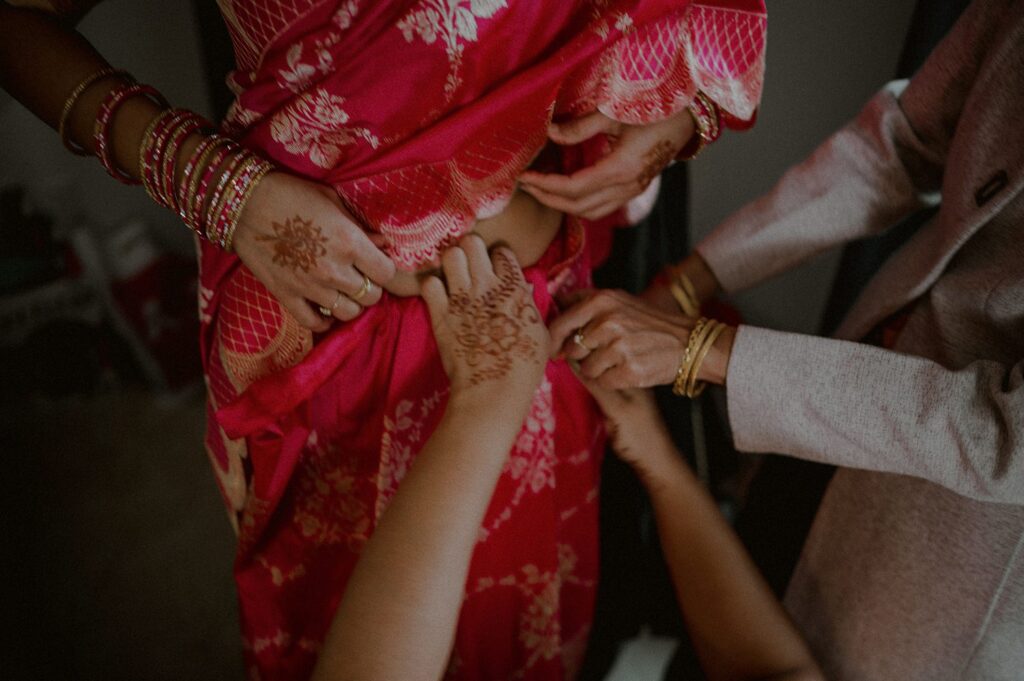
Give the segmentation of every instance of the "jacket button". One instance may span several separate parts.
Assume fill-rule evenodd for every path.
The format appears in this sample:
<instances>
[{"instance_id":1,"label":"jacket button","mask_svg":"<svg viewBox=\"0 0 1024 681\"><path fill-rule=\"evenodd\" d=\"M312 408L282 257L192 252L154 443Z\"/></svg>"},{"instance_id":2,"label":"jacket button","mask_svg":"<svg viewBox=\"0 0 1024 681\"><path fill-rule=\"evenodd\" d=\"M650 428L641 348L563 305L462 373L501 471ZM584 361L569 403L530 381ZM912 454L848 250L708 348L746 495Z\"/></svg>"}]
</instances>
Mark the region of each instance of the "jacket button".
<instances>
[{"instance_id":1,"label":"jacket button","mask_svg":"<svg viewBox=\"0 0 1024 681\"><path fill-rule=\"evenodd\" d=\"M1003 189L1008 185L1008 177L1005 170L999 170L983 185L978 189L975 195L975 200L978 207L983 206Z\"/></svg>"}]
</instances>

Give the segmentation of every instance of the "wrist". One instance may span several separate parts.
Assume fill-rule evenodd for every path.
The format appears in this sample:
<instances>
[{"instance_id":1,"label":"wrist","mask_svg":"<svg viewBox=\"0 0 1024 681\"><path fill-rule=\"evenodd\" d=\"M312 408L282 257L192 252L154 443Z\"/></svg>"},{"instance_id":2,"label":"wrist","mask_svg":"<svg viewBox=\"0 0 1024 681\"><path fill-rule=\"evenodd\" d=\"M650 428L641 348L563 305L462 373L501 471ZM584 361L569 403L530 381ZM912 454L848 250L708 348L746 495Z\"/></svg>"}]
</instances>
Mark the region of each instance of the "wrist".
<instances>
[{"instance_id":1,"label":"wrist","mask_svg":"<svg viewBox=\"0 0 1024 681\"><path fill-rule=\"evenodd\" d=\"M539 376L535 381L530 377L510 377L503 380L474 385L463 385L453 384L445 412L445 420L457 423L469 433L489 436L500 436L505 428L510 430L513 436L519 429L532 403L534 395L541 382Z\"/></svg>"},{"instance_id":2,"label":"wrist","mask_svg":"<svg viewBox=\"0 0 1024 681\"><path fill-rule=\"evenodd\" d=\"M715 341L704 361L699 368L698 379L720 385L724 385L726 381L729 363L737 329L727 325Z\"/></svg>"},{"instance_id":3,"label":"wrist","mask_svg":"<svg viewBox=\"0 0 1024 681\"><path fill-rule=\"evenodd\" d=\"M680 272L686 275L693 284L698 302L702 304L713 298L718 294L720 287L718 280L704 259L694 250L678 266Z\"/></svg>"}]
</instances>

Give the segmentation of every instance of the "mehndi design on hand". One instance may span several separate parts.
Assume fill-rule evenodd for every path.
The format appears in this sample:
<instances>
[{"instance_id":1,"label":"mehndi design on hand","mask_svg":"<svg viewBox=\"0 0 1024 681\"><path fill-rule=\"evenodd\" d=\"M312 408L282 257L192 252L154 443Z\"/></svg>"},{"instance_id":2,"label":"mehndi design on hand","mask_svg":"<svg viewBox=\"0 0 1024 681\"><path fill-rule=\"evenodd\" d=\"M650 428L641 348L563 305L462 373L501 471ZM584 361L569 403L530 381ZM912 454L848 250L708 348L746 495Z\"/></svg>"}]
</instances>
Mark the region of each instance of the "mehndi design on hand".
<instances>
[{"instance_id":1,"label":"mehndi design on hand","mask_svg":"<svg viewBox=\"0 0 1024 681\"><path fill-rule=\"evenodd\" d=\"M282 223L272 222L274 236L262 235L255 237L259 241L273 242L273 263L288 268L295 272L301 271L306 272L316 267L318 258L326 254L327 237L323 236L322 228L298 215Z\"/></svg>"},{"instance_id":2,"label":"mehndi design on hand","mask_svg":"<svg viewBox=\"0 0 1024 681\"><path fill-rule=\"evenodd\" d=\"M505 268L498 274L499 284L480 295L461 293L451 297L450 307L451 315L459 320L455 331L456 353L473 370L469 380L472 385L505 377L513 367L513 359L541 361L537 341L528 334L528 327L541 321L529 291L516 277L513 268ZM496 257L507 257L499 252Z\"/></svg>"},{"instance_id":3,"label":"mehndi design on hand","mask_svg":"<svg viewBox=\"0 0 1024 681\"><path fill-rule=\"evenodd\" d=\"M647 151L644 157L644 168L638 180L641 186L646 188L655 177L657 177L672 160L678 152L678 148L669 140L661 140Z\"/></svg>"}]
</instances>

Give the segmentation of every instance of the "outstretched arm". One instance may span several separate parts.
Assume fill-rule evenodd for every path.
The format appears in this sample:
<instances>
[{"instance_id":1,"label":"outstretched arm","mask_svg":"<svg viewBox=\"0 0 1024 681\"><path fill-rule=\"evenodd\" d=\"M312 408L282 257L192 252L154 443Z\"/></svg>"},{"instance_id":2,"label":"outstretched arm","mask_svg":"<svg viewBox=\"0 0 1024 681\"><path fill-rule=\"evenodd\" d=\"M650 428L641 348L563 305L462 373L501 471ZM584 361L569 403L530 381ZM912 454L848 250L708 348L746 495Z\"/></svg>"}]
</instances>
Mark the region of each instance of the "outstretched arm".
<instances>
[{"instance_id":1,"label":"outstretched arm","mask_svg":"<svg viewBox=\"0 0 1024 681\"><path fill-rule=\"evenodd\" d=\"M343 206L334 189L282 172L271 172L260 180L241 184L236 151L228 154L197 152L204 133L195 132L183 140L169 167L157 163L150 171L177 196L185 195L185 169L189 161L202 162L195 175L204 177L203 183L192 182L196 216L206 216L192 228L209 237L218 223L219 209L232 203L218 190L230 179L231 190L251 197L236 214L233 245L242 260L298 322L315 331L326 331L331 324L317 309L322 307L339 320L350 320L381 298L380 288L369 284L385 284L394 276L394 263L375 246ZM110 66L82 36L70 29L39 1L30 8L17 7L0 0L0 86L51 127L58 128L62 115L66 115L65 138L91 154L98 147L94 129L103 103L115 90L124 87L124 76L113 74L90 82L91 76ZM113 110L107 135L100 132L111 148L113 164L126 180L140 180L144 143L158 138L152 126L162 108L148 97L132 96ZM71 96L84 83L90 83L75 100Z\"/></svg>"},{"instance_id":2,"label":"outstretched arm","mask_svg":"<svg viewBox=\"0 0 1024 681\"><path fill-rule=\"evenodd\" d=\"M339 607L314 674L314 680L436 680L442 677L452 645L472 551L495 485L542 376L546 358L546 332L518 265L508 249L500 248L489 258L482 239L472 234L442 257L448 290L437 278L429 278L423 287L440 353L452 382L451 393L442 421L417 457L360 558Z\"/></svg>"},{"instance_id":3,"label":"outstretched arm","mask_svg":"<svg viewBox=\"0 0 1024 681\"><path fill-rule=\"evenodd\" d=\"M608 425L617 454L632 465L644 484L652 501L662 545L688 632L707 678L713 681L743 681L755 679L776 679L790 681L813 681L823 678L810 652L711 498L674 448L649 391L610 391L588 382L588 386L608 417Z\"/></svg>"},{"instance_id":4,"label":"outstretched arm","mask_svg":"<svg viewBox=\"0 0 1024 681\"><path fill-rule=\"evenodd\" d=\"M699 267L706 262L721 288L730 293L755 285L838 245L885 231L916 210L937 200L944 178L944 166L970 90L981 66L977 47L990 44L1005 23L1004 14L1014 11L1006 0L972 3L910 82L900 81L888 84L870 100L856 118L819 146L806 160L790 169L769 192L737 211L714 229L696 248L700 260L690 257L683 265L683 271L696 284L703 301L715 287L699 290L706 277ZM646 297L666 310L673 309L663 286L656 283Z\"/></svg>"}]
</instances>

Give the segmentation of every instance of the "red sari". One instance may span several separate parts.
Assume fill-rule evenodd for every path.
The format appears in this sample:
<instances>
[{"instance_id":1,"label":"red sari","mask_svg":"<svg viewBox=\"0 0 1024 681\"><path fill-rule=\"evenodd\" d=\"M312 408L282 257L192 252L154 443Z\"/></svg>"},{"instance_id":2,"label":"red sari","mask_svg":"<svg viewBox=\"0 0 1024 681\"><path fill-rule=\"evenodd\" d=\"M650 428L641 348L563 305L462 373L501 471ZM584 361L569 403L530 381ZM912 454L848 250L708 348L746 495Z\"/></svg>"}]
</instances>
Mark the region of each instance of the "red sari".
<instances>
[{"instance_id":1,"label":"red sari","mask_svg":"<svg viewBox=\"0 0 1024 681\"><path fill-rule=\"evenodd\" d=\"M731 128L751 123L762 85L765 20L762 0L581 0L553 2L518 0L219 0L234 42L239 69L229 78L238 95L224 126L244 143L298 175L331 185L363 224L386 237L386 250L400 268L415 269L471 228L474 220L500 213L513 193L516 178L542 149L549 120L599 110L623 122L647 123L678 113L700 88L722 108ZM298 679L307 677L358 554L444 409L448 388L421 300L387 296L356 320L317 336L299 326L235 257L204 244L201 253L202 344L209 391L208 451L240 540L235 567L247 664L251 679ZM474 553L448 676L457 679L572 679L586 645L597 578L597 484L604 435L597 409L563 362L551 362L499 482ZM557 313L556 298L589 284L591 268L609 242L610 221L599 225L569 221L540 261L525 270L541 312L547 319ZM569 173L603 151L588 143L563 154L562 169Z\"/></svg>"}]
</instances>

